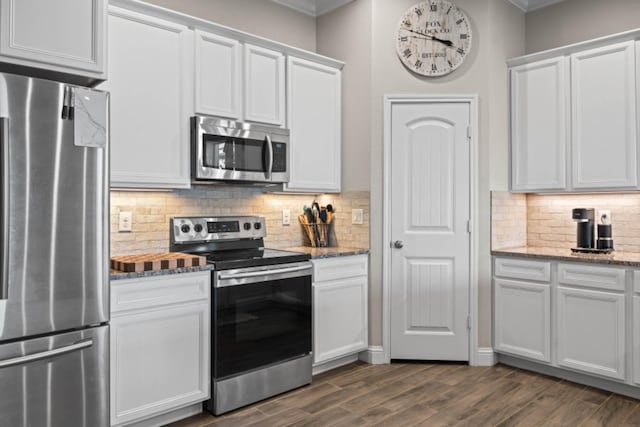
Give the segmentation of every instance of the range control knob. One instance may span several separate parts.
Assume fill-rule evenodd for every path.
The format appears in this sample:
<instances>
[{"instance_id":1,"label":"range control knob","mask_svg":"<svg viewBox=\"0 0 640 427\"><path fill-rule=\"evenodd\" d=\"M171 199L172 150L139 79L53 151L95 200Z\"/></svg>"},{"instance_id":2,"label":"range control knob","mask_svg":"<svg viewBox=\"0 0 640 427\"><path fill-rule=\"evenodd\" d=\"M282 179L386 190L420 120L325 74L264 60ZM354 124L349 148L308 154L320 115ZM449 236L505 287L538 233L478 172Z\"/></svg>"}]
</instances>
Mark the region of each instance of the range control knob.
<instances>
[{"instance_id":1,"label":"range control knob","mask_svg":"<svg viewBox=\"0 0 640 427\"><path fill-rule=\"evenodd\" d=\"M251 229L251 223L247 222L246 221L243 225L243 228L248 231L249 230Z\"/></svg>"},{"instance_id":2,"label":"range control knob","mask_svg":"<svg viewBox=\"0 0 640 427\"><path fill-rule=\"evenodd\" d=\"M180 228L183 233L187 233L190 232L191 228L190 225L186 224L183 224Z\"/></svg>"},{"instance_id":3,"label":"range control knob","mask_svg":"<svg viewBox=\"0 0 640 427\"><path fill-rule=\"evenodd\" d=\"M259 222L255 222L254 225L254 227L256 230L260 230L262 226L263 225Z\"/></svg>"},{"instance_id":4,"label":"range control knob","mask_svg":"<svg viewBox=\"0 0 640 427\"><path fill-rule=\"evenodd\" d=\"M203 229L203 226L200 224L195 224L194 226L194 230L196 233L200 233Z\"/></svg>"}]
</instances>

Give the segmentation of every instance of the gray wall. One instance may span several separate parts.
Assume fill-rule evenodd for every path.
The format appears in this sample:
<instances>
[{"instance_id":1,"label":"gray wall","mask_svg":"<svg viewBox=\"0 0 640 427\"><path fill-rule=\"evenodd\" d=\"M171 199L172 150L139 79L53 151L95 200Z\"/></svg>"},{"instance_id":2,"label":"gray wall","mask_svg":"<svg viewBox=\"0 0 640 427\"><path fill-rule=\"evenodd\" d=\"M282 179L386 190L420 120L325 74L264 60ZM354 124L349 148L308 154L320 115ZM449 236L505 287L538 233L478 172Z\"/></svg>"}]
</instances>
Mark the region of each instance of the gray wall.
<instances>
[{"instance_id":1,"label":"gray wall","mask_svg":"<svg viewBox=\"0 0 640 427\"><path fill-rule=\"evenodd\" d=\"M640 0L567 0L557 4L527 13L526 18L526 53L530 53L557 47L640 27Z\"/></svg>"},{"instance_id":2,"label":"gray wall","mask_svg":"<svg viewBox=\"0 0 640 427\"><path fill-rule=\"evenodd\" d=\"M154 4L214 22L296 47L312 51L316 50L316 20L312 17L266 0L144 0L150 3Z\"/></svg>"},{"instance_id":3,"label":"gray wall","mask_svg":"<svg viewBox=\"0 0 640 427\"><path fill-rule=\"evenodd\" d=\"M317 52L321 54L341 60L346 63L342 73L342 187L343 191L370 191L370 141L371 69L371 18L372 4L371 0L357 0L317 19Z\"/></svg>"},{"instance_id":4,"label":"gray wall","mask_svg":"<svg viewBox=\"0 0 640 427\"><path fill-rule=\"evenodd\" d=\"M372 40L371 191L371 245L370 294L371 298L370 339L372 346L381 344L382 281L383 177L383 95L388 94L479 94L479 138L477 150L479 159L478 202L478 223L476 229L478 240L479 272L480 346L491 346L491 274L490 251L490 189L507 189L508 175L508 162L505 154L508 150L507 79L506 59L524 53L524 14L506 0L459 0L455 3L464 10L472 21L473 39L473 51L461 68L448 76L436 79L416 76L405 69L397 57L395 49L395 37L398 20L407 8L414 4L416 0L373 0Z\"/></svg>"}]
</instances>

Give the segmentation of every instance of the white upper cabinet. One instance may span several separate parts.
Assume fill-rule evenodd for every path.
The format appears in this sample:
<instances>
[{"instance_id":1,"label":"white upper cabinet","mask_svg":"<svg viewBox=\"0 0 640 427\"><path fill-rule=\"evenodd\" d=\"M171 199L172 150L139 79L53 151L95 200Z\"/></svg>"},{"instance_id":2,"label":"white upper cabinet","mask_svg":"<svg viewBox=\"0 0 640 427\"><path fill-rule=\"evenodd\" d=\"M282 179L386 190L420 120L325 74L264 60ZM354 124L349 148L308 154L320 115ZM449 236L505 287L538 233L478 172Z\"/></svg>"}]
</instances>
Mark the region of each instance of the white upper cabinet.
<instances>
[{"instance_id":1,"label":"white upper cabinet","mask_svg":"<svg viewBox=\"0 0 640 427\"><path fill-rule=\"evenodd\" d=\"M621 188L635 188L637 184L636 118L635 46L633 40L608 46L584 51L571 55L571 80L572 84L571 101L572 114L573 188L578 189Z\"/></svg>"},{"instance_id":2,"label":"white upper cabinet","mask_svg":"<svg viewBox=\"0 0 640 427\"><path fill-rule=\"evenodd\" d=\"M636 63L640 48L633 39L640 37L640 31L628 33L569 46L510 60L511 108L511 191L563 191L626 190L638 188L637 110L638 94Z\"/></svg>"},{"instance_id":3,"label":"white upper cabinet","mask_svg":"<svg viewBox=\"0 0 640 427\"><path fill-rule=\"evenodd\" d=\"M238 120L242 120L242 46L239 41L202 31L196 29L195 34L195 112L199 114L218 116Z\"/></svg>"},{"instance_id":4,"label":"white upper cabinet","mask_svg":"<svg viewBox=\"0 0 640 427\"><path fill-rule=\"evenodd\" d=\"M567 109L567 102L569 86L569 77L565 57L560 57L515 67L511 71L511 106L512 190L517 191L540 190L564 190L566 186Z\"/></svg>"},{"instance_id":5,"label":"white upper cabinet","mask_svg":"<svg viewBox=\"0 0 640 427\"><path fill-rule=\"evenodd\" d=\"M244 48L244 81L245 85L244 100L244 120L274 125L283 127L285 123L285 68L284 55L276 51L252 45L246 44Z\"/></svg>"},{"instance_id":6,"label":"white upper cabinet","mask_svg":"<svg viewBox=\"0 0 640 427\"><path fill-rule=\"evenodd\" d=\"M189 153L189 117L192 103L193 49L193 33L186 26L136 12L111 6L109 10L109 80L101 87L111 92L111 187L153 188L185 188L190 186Z\"/></svg>"},{"instance_id":7,"label":"white upper cabinet","mask_svg":"<svg viewBox=\"0 0 640 427\"><path fill-rule=\"evenodd\" d=\"M73 77L64 79L70 81L99 80L105 79L107 0L0 0L0 61L22 66L52 71ZM73 76L80 77L83 80L74 80Z\"/></svg>"},{"instance_id":8,"label":"white upper cabinet","mask_svg":"<svg viewBox=\"0 0 640 427\"><path fill-rule=\"evenodd\" d=\"M340 192L341 188L341 73L339 69L322 65L302 59L289 56L287 74L288 79L287 96L288 125L290 129L290 183L285 187L286 191L321 192Z\"/></svg>"}]
</instances>

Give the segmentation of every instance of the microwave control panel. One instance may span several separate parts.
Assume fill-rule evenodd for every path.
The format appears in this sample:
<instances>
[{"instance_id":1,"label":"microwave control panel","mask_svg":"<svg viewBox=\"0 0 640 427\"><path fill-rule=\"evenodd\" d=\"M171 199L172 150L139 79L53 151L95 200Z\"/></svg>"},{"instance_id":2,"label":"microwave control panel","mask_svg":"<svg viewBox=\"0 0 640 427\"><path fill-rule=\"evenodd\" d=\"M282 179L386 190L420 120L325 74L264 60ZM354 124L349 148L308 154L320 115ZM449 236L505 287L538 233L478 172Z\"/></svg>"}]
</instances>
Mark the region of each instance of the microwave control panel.
<instances>
[{"instance_id":1,"label":"microwave control panel","mask_svg":"<svg viewBox=\"0 0 640 427\"><path fill-rule=\"evenodd\" d=\"M285 143L274 142L272 143L273 149L273 163L272 172L286 172L287 154L287 149Z\"/></svg>"}]
</instances>

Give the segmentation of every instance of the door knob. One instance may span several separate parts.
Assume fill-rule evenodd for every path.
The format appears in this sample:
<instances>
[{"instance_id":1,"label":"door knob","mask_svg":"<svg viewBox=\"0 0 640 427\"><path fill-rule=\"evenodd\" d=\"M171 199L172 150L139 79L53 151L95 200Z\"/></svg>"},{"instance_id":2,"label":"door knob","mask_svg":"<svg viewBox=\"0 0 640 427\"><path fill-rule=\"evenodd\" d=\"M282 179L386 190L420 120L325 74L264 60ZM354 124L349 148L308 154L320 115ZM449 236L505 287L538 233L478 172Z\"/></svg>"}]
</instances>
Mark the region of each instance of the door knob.
<instances>
[{"instance_id":1,"label":"door knob","mask_svg":"<svg viewBox=\"0 0 640 427\"><path fill-rule=\"evenodd\" d=\"M393 244L394 247L399 249L404 247L403 241L399 240L396 240Z\"/></svg>"}]
</instances>

